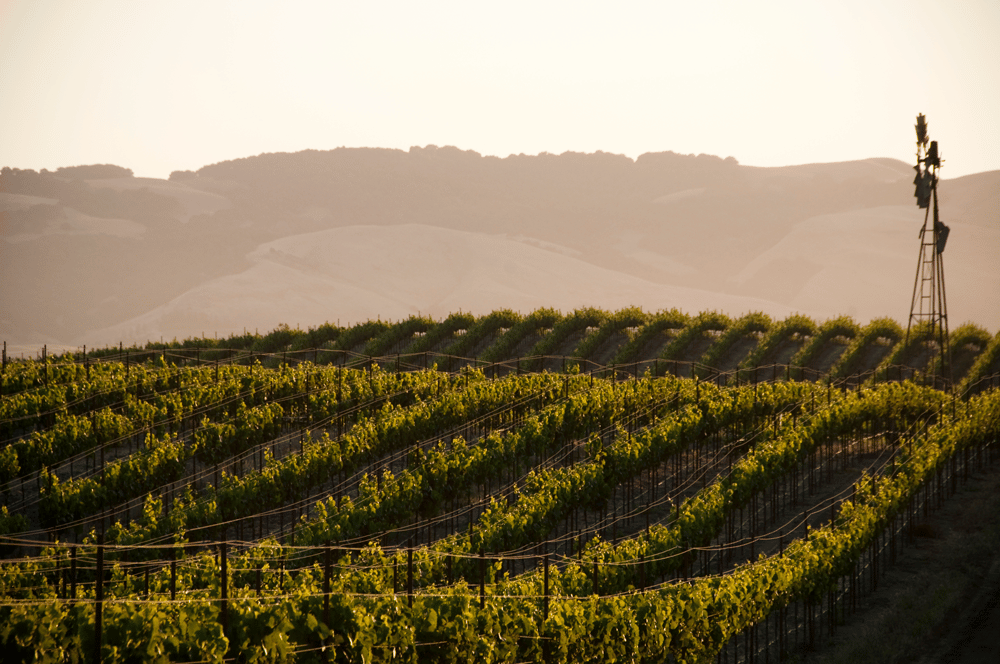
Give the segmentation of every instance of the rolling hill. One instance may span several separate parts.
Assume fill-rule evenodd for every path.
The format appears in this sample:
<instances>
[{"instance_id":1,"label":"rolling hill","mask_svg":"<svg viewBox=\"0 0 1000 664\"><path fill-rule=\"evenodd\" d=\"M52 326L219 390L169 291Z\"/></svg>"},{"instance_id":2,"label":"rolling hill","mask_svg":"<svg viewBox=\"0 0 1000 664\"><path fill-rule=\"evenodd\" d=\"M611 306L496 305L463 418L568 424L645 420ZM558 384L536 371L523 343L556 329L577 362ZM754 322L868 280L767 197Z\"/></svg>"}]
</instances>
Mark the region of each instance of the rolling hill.
<instances>
[{"instance_id":1,"label":"rolling hill","mask_svg":"<svg viewBox=\"0 0 1000 664\"><path fill-rule=\"evenodd\" d=\"M527 311L543 305L566 309L581 306L705 309L762 310L779 317L796 310L821 319L849 313L862 322L884 314L903 321L908 311L922 211L913 204L910 166L891 158L759 169L709 155L650 153L635 159L605 153L491 157L447 147L428 146L407 151L362 148L259 155L174 173L169 180L138 178L119 166L81 166L40 173L5 167L0 175L0 279L5 284L0 309L0 335L16 353L46 344L68 346L238 331L244 328L402 317L418 311L440 316L459 308L483 312L501 307ZM996 214L1000 172L988 172L941 182L942 215L953 230L946 255L950 320L1000 328L1000 274L993 254L1000 243L1000 221Z\"/></svg>"}]
</instances>

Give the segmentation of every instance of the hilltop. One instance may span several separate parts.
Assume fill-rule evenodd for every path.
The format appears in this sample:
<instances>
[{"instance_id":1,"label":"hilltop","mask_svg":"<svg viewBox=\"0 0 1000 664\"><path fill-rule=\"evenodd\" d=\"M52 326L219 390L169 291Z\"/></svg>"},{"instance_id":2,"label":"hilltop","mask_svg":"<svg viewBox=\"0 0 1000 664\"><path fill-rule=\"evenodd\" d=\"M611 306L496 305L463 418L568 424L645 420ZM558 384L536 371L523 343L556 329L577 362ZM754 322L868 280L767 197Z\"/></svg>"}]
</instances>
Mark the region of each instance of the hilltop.
<instances>
[{"instance_id":1,"label":"hilltop","mask_svg":"<svg viewBox=\"0 0 1000 664\"><path fill-rule=\"evenodd\" d=\"M458 307L482 315L499 306L527 312L543 304L563 309L590 306L764 311L780 318L795 310L822 319L847 313L862 322L885 314L902 321L908 312L921 212L913 203L910 166L891 158L771 168L745 167L732 158L652 152L634 159L608 153L493 157L449 147L400 150L356 148L257 155L172 174L169 180L138 178L121 166L96 165L37 172L6 168L0 174L0 276L6 286L0 310L0 335L11 344L106 344L239 331L249 323L267 330L281 323L303 326L423 314L442 317ZM1000 244L1000 223L995 214L1000 172L989 172L941 182L943 218L953 228L945 258L952 326L967 320L995 329L1000 327L1000 280L993 249Z\"/></svg>"}]
</instances>

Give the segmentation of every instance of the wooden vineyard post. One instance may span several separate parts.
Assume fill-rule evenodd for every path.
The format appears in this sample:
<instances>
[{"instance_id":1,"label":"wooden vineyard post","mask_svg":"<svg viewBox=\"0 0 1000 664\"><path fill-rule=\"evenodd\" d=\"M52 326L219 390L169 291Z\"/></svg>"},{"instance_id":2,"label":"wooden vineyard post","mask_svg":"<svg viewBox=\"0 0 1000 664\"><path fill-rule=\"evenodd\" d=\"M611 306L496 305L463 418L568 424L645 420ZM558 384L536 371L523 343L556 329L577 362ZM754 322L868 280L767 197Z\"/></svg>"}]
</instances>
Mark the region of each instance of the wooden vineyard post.
<instances>
[{"instance_id":1,"label":"wooden vineyard post","mask_svg":"<svg viewBox=\"0 0 1000 664\"><path fill-rule=\"evenodd\" d=\"M815 606L812 599L807 599L805 607L807 626L808 646L809 650L815 650Z\"/></svg>"},{"instance_id":2,"label":"wooden vineyard post","mask_svg":"<svg viewBox=\"0 0 1000 664\"><path fill-rule=\"evenodd\" d=\"M70 599L75 602L77 594L76 592L77 570L77 546L72 546L70 554L71 558L70 575L70 583L71 587L70 594Z\"/></svg>"},{"instance_id":3,"label":"wooden vineyard post","mask_svg":"<svg viewBox=\"0 0 1000 664\"><path fill-rule=\"evenodd\" d=\"M324 578L323 591L324 595L323 610L323 622L329 629L330 625L330 604L331 582L331 543L328 541L324 551ZM324 653L329 642L329 638L323 640Z\"/></svg>"},{"instance_id":4,"label":"wooden vineyard post","mask_svg":"<svg viewBox=\"0 0 1000 664\"><path fill-rule=\"evenodd\" d=\"M836 627L836 592L832 588L828 593L828 634L831 638L835 635Z\"/></svg>"},{"instance_id":5,"label":"wooden vineyard post","mask_svg":"<svg viewBox=\"0 0 1000 664\"><path fill-rule=\"evenodd\" d=\"M890 563L895 566L896 563L896 526L898 517L895 513L892 517L890 529Z\"/></svg>"},{"instance_id":6,"label":"wooden vineyard post","mask_svg":"<svg viewBox=\"0 0 1000 664\"><path fill-rule=\"evenodd\" d=\"M104 591L103 585L104 577L104 532L98 534L97 543L98 541L97 551L95 589L95 627L94 662L101 662L102 631L103 607Z\"/></svg>"},{"instance_id":7,"label":"wooden vineyard post","mask_svg":"<svg viewBox=\"0 0 1000 664\"><path fill-rule=\"evenodd\" d=\"M220 574L220 615L219 617L223 632L223 636L228 639L228 566L227 561L228 549L226 540L225 529L223 529L222 540L220 544L220 561L221 565Z\"/></svg>"},{"instance_id":8,"label":"wooden vineyard post","mask_svg":"<svg viewBox=\"0 0 1000 664\"><path fill-rule=\"evenodd\" d=\"M485 561L484 552L481 548L479 556L479 584L480 606L481 610L485 608Z\"/></svg>"},{"instance_id":9,"label":"wooden vineyard post","mask_svg":"<svg viewBox=\"0 0 1000 664\"><path fill-rule=\"evenodd\" d=\"M549 613L549 555L545 554L543 558L544 573L543 590L543 620L547 620Z\"/></svg>"},{"instance_id":10,"label":"wooden vineyard post","mask_svg":"<svg viewBox=\"0 0 1000 664\"><path fill-rule=\"evenodd\" d=\"M407 587L408 607L412 609L413 595L413 548L411 545L407 550L407 574L408 578L407 583Z\"/></svg>"}]
</instances>

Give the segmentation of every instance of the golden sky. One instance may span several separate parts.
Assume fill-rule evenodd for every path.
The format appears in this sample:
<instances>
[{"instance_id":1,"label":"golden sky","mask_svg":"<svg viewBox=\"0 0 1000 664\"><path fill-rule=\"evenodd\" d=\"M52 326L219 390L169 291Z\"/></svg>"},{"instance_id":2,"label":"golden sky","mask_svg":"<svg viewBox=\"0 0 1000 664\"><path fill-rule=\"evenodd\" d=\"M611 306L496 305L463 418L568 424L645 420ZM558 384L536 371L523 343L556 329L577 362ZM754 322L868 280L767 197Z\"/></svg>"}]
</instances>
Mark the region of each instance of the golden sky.
<instances>
[{"instance_id":1,"label":"golden sky","mask_svg":"<svg viewBox=\"0 0 1000 664\"><path fill-rule=\"evenodd\" d=\"M1000 38L1000 3L995 0L803 2L407 2L188 2L0 0L0 165L37 169L91 163L114 163L151 177L259 153L354 146L406 148L412 145L451 145L493 155L607 151L631 156L663 150L736 157L742 164L771 166L880 157L913 160L915 114L927 114L931 138L940 141L945 178L1000 168Z\"/></svg>"}]
</instances>

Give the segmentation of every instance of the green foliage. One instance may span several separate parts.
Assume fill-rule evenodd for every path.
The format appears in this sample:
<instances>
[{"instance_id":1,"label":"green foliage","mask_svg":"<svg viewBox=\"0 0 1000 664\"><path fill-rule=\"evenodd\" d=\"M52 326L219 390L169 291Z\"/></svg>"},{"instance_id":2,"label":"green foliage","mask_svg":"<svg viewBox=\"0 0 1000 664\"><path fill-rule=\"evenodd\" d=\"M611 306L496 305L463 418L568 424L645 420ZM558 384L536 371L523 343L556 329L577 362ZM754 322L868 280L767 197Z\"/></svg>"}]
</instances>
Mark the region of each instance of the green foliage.
<instances>
[{"instance_id":1,"label":"green foliage","mask_svg":"<svg viewBox=\"0 0 1000 664\"><path fill-rule=\"evenodd\" d=\"M980 390L980 381L995 373L997 365L1000 360L1000 331L989 342L982 353L977 357L969 371L958 387L957 393L964 395L972 391Z\"/></svg>"},{"instance_id":2,"label":"green foliage","mask_svg":"<svg viewBox=\"0 0 1000 664\"><path fill-rule=\"evenodd\" d=\"M620 333L629 328L641 328L652 317L637 307L630 307L608 315L606 319L595 332L586 336L574 352L574 356L584 359L589 359L604 344L614 335Z\"/></svg>"},{"instance_id":3,"label":"green foliage","mask_svg":"<svg viewBox=\"0 0 1000 664\"><path fill-rule=\"evenodd\" d=\"M633 361L650 343L665 336L668 330L682 329L687 326L690 321L690 317L676 309L672 309L651 316L648 320L628 342L620 348L612 360L612 364L625 364Z\"/></svg>"},{"instance_id":4,"label":"green foliage","mask_svg":"<svg viewBox=\"0 0 1000 664\"><path fill-rule=\"evenodd\" d=\"M294 338L290 350L294 351L323 348L333 345L344 330L340 327L327 322L314 328L310 327L305 333Z\"/></svg>"},{"instance_id":5,"label":"green foliage","mask_svg":"<svg viewBox=\"0 0 1000 664\"><path fill-rule=\"evenodd\" d=\"M525 338L531 335L540 335L545 330L551 328L562 319L562 315L554 309L548 308L540 308L529 315L509 329L499 340L482 354L481 359L487 362L495 362L513 358L518 347Z\"/></svg>"},{"instance_id":6,"label":"green foliage","mask_svg":"<svg viewBox=\"0 0 1000 664\"><path fill-rule=\"evenodd\" d=\"M875 374L883 372L890 367L901 365L908 365L914 361L923 350L926 344L936 342L938 332L935 327L927 322L923 322L911 327L908 334L903 336L902 341L895 344L892 350L879 364L875 370ZM922 370L927 366L917 367Z\"/></svg>"},{"instance_id":7,"label":"green foliage","mask_svg":"<svg viewBox=\"0 0 1000 664\"><path fill-rule=\"evenodd\" d=\"M510 329L523 322L524 318L520 314L508 309L495 311L478 319L471 327L467 328L467 332L446 349L444 354L458 358L470 357L473 350L482 342L491 338L503 329ZM444 365L449 369L454 368L454 363L450 360Z\"/></svg>"},{"instance_id":8,"label":"green foliage","mask_svg":"<svg viewBox=\"0 0 1000 664\"><path fill-rule=\"evenodd\" d=\"M543 363L544 357L552 354L558 349L559 345L575 333L582 331L589 327L598 327L608 319L608 313L595 308L581 308L555 322L551 332L538 341L528 354L532 358L525 363L528 370L539 370Z\"/></svg>"},{"instance_id":9,"label":"green foliage","mask_svg":"<svg viewBox=\"0 0 1000 664\"><path fill-rule=\"evenodd\" d=\"M840 337L850 340L855 338L860 330L858 326L850 316L841 316L836 318L825 321L814 335L791 359L790 364L799 367L807 367L811 365L833 339Z\"/></svg>"},{"instance_id":10,"label":"green foliage","mask_svg":"<svg viewBox=\"0 0 1000 664\"><path fill-rule=\"evenodd\" d=\"M336 349L347 352L355 351L357 348L372 341L380 335L386 333L391 327L390 323L379 320L373 321L370 320L364 323L358 324L346 330L339 335L336 342Z\"/></svg>"},{"instance_id":11,"label":"green foliage","mask_svg":"<svg viewBox=\"0 0 1000 664\"><path fill-rule=\"evenodd\" d=\"M770 317L761 312L753 312L745 315L726 328L721 337L704 353L699 361L703 365L712 368L717 368L720 362L737 342L751 335L762 335L770 329L772 323Z\"/></svg>"},{"instance_id":12,"label":"green foliage","mask_svg":"<svg viewBox=\"0 0 1000 664\"><path fill-rule=\"evenodd\" d=\"M422 353L433 349L439 344L451 338L458 330L466 330L466 336L475 324L476 320L472 314L460 312L451 314L443 321L433 326L424 335L417 338L403 351L409 354Z\"/></svg>"},{"instance_id":13,"label":"green foliage","mask_svg":"<svg viewBox=\"0 0 1000 664\"><path fill-rule=\"evenodd\" d=\"M863 368L862 364L866 352L871 344L886 342L894 348L903 337L904 332L897 322L888 318L881 318L873 320L857 334L827 376L831 378L841 378L859 373Z\"/></svg>"},{"instance_id":14,"label":"green foliage","mask_svg":"<svg viewBox=\"0 0 1000 664\"><path fill-rule=\"evenodd\" d=\"M761 365L771 359L771 355L785 342L793 338L813 337L817 332L816 324L809 318L799 314L793 314L781 322L772 326L764 335L758 344L740 364L741 369L751 368Z\"/></svg>"},{"instance_id":15,"label":"green foliage","mask_svg":"<svg viewBox=\"0 0 1000 664\"><path fill-rule=\"evenodd\" d=\"M23 532L27 530L29 526L27 518L21 514L11 514L6 505L0 507L0 535L6 535Z\"/></svg>"},{"instance_id":16,"label":"green foliage","mask_svg":"<svg viewBox=\"0 0 1000 664\"><path fill-rule=\"evenodd\" d=\"M956 380L961 384L968 373L967 368L971 368L975 361L988 347L991 340L990 334L983 328L971 322L967 322L951 332L949 339L949 345L952 365L951 370L952 374L951 379ZM927 370L935 375L941 375L943 360L940 352L935 355Z\"/></svg>"},{"instance_id":17,"label":"green foliage","mask_svg":"<svg viewBox=\"0 0 1000 664\"><path fill-rule=\"evenodd\" d=\"M105 661L319 661L327 651L337 662L682 661L711 660L730 637L787 603L821 596L892 516L958 451L995 442L1000 429L1000 391L993 389L964 403L913 383L868 385L856 391L796 382L729 387L647 375L621 382L577 375L525 374L490 380L481 371L401 373L311 365L175 367L166 351L148 364L94 363L89 371L64 359L8 364L0 423L14 440L0 451L0 472L8 481L39 476L40 495L18 503L10 490L0 514L0 534L36 540L29 501L49 524L89 516L140 498L141 515L107 527L103 654ZM725 519L771 487L828 441L849 441L882 435L893 451L893 471L864 477L833 523L789 544L782 556L762 557L730 573L642 590L640 579L676 572L693 550L717 539ZM576 556L560 559L549 571L549 615L541 613L542 572L505 576L496 556L484 560L485 606L478 605L479 551L521 551L551 537L576 507L603 508L614 489L685 452L708 453L708 441L722 439L732 446L733 466L674 507L669 518L615 544L595 538ZM67 544L23 547L0 563L0 643L5 661L84 661L94 649L94 532L78 548L78 603L66 599ZM228 623L220 624L221 566L213 551L197 549L200 537L218 537L224 522L264 515L319 494L323 497L297 525L294 539L230 542ZM504 487L459 531L415 549L412 609L396 577L406 569L406 550L380 548L375 538L442 515L499 487ZM529 334L548 326L566 330L587 316L542 310L525 319L509 312L480 319L450 317L452 329L493 330L509 325ZM651 340L685 318L674 311L645 320L639 310L605 316L596 333L642 325L634 338ZM848 318L815 329L794 317L773 326L764 341L773 347L789 334L861 336ZM102 446L112 453L103 475L68 479L61 463ZM189 485L164 501L163 487L186 479L185 463L210 469L220 463L219 481L201 491ZM990 343L976 365L981 376L1000 355L1000 341L966 325L953 336L954 343ZM716 314L701 314L677 337L686 339L732 322ZM340 501L330 498L342 480L388 459ZM232 475L225 465L251 448L260 467ZM289 434L303 446L279 460L267 448ZM323 545L340 546L324 596ZM170 603L170 551L175 549L178 596ZM249 343L286 342L281 329ZM882 322L868 340L900 330ZM136 452L126 450L132 437L144 441Z\"/></svg>"},{"instance_id":18,"label":"green foliage","mask_svg":"<svg viewBox=\"0 0 1000 664\"><path fill-rule=\"evenodd\" d=\"M716 312L702 312L690 320L687 326L682 329L666 347L661 353L660 358L670 360L679 358L693 341L709 331L722 332L732 325L733 321L726 315Z\"/></svg>"},{"instance_id":19,"label":"green foliage","mask_svg":"<svg viewBox=\"0 0 1000 664\"><path fill-rule=\"evenodd\" d=\"M406 340L413 338L416 333L425 333L437 324L428 316L411 316L391 326L386 331L369 341L364 351L365 354L374 357L378 357L388 354L390 350Z\"/></svg>"},{"instance_id":20,"label":"green foliage","mask_svg":"<svg viewBox=\"0 0 1000 664\"><path fill-rule=\"evenodd\" d=\"M436 395L425 391L426 400L417 400L411 407L397 407L391 401L384 404L376 417L360 419L349 433L338 439L331 439L326 432L303 440L301 453L275 460L265 451L265 463L261 470L252 470L238 477L222 472L219 485L209 496L173 507L170 523L144 517L133 522L129 536L130 543L150 540L176 531L211 526L228 519L250 516L291 502L303 491L309 491L355 469L366 458L408 448L420 441L468 420L501 410L505 404L515 402L518 408L509 414L521 416L557 396L561 379L550 375L513 377L487 382L480 372L452 378L451 389ZM356 513L335 501L329 505L317 504L322 516L317 520L324 523L323 510L334 509L335 514L344 514L343 520L316 528L316 542L356 535L381 523L391 523L409 512L396 511L377 519L360 511ZM422 390L441 384L438 375L425 371L426 382L416 387ZM298 538L308 538L311 531L307 527Z\"/></svg>"},{"instance_id":21,"label":"green foliage","mask_svg":"<svg viewBox=\"0 0 1000 664\"><path fill-rule=\"evenodd\" d=\"M110 441L116 441L133 432L133 420L128 415L119 415L106 408L93 413L90 417L56 414L54 426L49 430L36 431L12 444L0 459L0 482L7 482L19 474L36 471L57 460L90 450Z\"/></svg>"},{"instance_id":22,"label":"green foliage","mask_svg":"<svg viewBox=\"0 0 1000 664\"><path fill-rule=\"evenodd\" d=\"M267 334L259 338L251 345L250 350L260 353L275 353L290 350L298 339L306 338L306 333L296 329L291 329L288 325L283 323Z\"/></svg>"},{"instance_id":23,"label":"green foliage","mask_svg":"<svg viewBox=\"0 0 1000 664\"><path fill-rule=\"evenodd\" d=\"M535 572L504 580L491 564L483 610L466 582L417 592L411 601L386 589L393 561L371 548L336 563L345 570L333 578L329 625L323 622L322 570L317 564L286 575L276 565L296 552L268 541L229 558L229 622L223 631L217 602L220 567L210 554L184 558L178 568L179 602L143 601L134 576L115 565L105 589L104 657L130 661L217 661L238 651L247 661L282 662L326 642L343 661L382 661L394 658L449 661L536 661L548 656L567 661L622 659L693 661L713 657L726 641L773 610L790 602L819 596L845 571L884 525L956 450L993 440L1000 428L1000 391L973 400L952 418L944 396L930 389L893 384L859 392L838 392L838 399L805 409L798 427L785 426L760 439L728 473L678 507L678 520L615 546L596 540L588 545L580 566L571 561L550 571L551 598L547 619L539 610L540 574ZM874 422L883 430L906 431L914 420L927 422L919 435L898 441L896 473L861 480L853 501L843 503L836 522L790 544L781 555L763 557L728 574L636 593L637 560L644 559L650 576L676 565L677 559L656 554L710 539L727 511L745 504L828 438L854 435ZM644 467L643 457L656 458L685 440L695 441L712 427L725 427L753 413L759 416L809 404L811 386L793 383L726 390L664 379L643 383L601 383L600 392L616 401L682 389L685 403L640 436L623 435L579 466L536 473L525 485L523 503L509 512L494 504L481 521L479 536L516 515L549 514L545 519L560 519L552 504L574 500L601 474L609 484ZM0 571L0 591L5 598L29 598L33 601L0 604L0 638L8 661L63 661L81 657L93 648L92 604L61 601L57 586L48 582L67 562L67 551L57 544L36 557L4 564ZM164 599L171 572L165 567L150 574L151 597ZM563 417L588 404L584 379L577 377L577 406L563 405ZM596 561L601 568L601 597L592 593L586 574ZM434 566L426 552L415 561L422 577ZM366 592L357 588L364 576L382 580ZM472 450L459 445L446 452L454 460ZM255 593L255 570L261 570L262 597ZM93 598L93 586L81 586L81 599ZM429 456L421 468L444 468ZM82 559L93 559L93 547L84 547ZM544 432L552 424L540 427L539 441L552 437Z\"/></svg>"}]
</instances>

